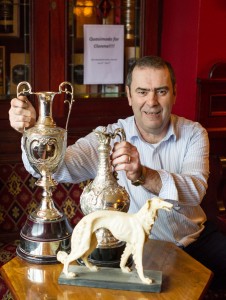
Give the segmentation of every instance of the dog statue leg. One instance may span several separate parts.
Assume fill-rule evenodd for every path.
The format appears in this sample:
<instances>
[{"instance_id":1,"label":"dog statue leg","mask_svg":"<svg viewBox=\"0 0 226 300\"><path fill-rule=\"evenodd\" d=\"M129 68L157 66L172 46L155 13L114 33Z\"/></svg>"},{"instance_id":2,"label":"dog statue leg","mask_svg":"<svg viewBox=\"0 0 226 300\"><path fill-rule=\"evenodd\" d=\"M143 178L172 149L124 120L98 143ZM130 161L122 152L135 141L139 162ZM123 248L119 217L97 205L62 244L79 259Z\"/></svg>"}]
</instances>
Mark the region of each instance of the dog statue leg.
<instances>
[{"instance_id":1,"label":"dog statue leg","mask_svg":"<svg viewBox=\"0 0 226 300\"><path fill-rule=\"evenodd\" d=\"M62 251L59 251L57 254L57 260L61 262L64 265L63 270L62 272L66 275L65 276L70 278L78 276L74 272L70 272L68 271L69 269L69 265L71 261L72 263L73 259L71 259L70 253L69 256L66 252Z\"/></svg>"},{"instance_id":2,"label":"dog statue leg","mask_svg":"<svg viewBox=\"0 0 226 300\"><path fill-rule=\"evenodd\" d=\"M131 269L127 266L126 265L127 262L130 255L131 255L132 251L132 247L131 245L127 243L124 251L121 257L120 263L120 267L122 271L122 272L126 273L131 272Z\"/></svg>"},{"instance_id":3,"label":"dog statue leg","mask_svg":"<svg viewBox=\"0 0 226 300\"><path fill-rule=\"evenodd\" d=\"M88 257L89 256L85 255L81 257L83 258L82 259L86 267L89 268L90 271L94 271L94 272L99 270L99 268L95 265L94 265L88 261Z\"/></svg>"},{"instance_id":4,"label":"dog statue leg","mask_svg":"<svg viewBox=\"0 0 226 300\"><path fill-rule=\"evenodd\" d=\"M88 251L81 257L83 261L86 266L90 270L96 272L94 271L98 271L99 268L95 265L94 265L90 262L88 261L88 257L93 251L96 247L97 246L97 242L96 237L94 232L91 237L90 247Z\"/></svg>"},{"instance_id":5,"label":"dog statue leg","mask_svg":"<svg viewBox=\"0 0 226 300\"><path fill-rule=\"evenodd\" d=\"M142 260L143 249L143 245L137 245L134 247L134 251L133 256L135 264L137 271L138 274L142 282L146 284L150 284L152 283L152 279L149 278L144 276Z\"/></svg>"},{"instance_id":6,"label":"dog statue leg","mask_svg":"<svg viewBox=\"0 0 226 300\"><path fill-rule=\"evenodd\" d=\"M73 272L70 272L68 271L69 267L69 262L66 262L64 263L63 272L67 278L72 278L77 276L77 274Z\"/></svg>"}]
</instances>

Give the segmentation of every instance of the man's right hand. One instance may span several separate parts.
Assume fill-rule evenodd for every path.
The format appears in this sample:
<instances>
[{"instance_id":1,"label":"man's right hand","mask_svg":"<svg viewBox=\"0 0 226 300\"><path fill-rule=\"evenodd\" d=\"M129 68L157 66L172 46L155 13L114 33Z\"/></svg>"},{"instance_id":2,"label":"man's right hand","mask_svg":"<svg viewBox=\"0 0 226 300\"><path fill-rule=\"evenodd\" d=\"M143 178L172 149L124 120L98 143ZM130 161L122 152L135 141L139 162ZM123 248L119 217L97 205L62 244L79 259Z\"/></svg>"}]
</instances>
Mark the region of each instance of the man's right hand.
<instances>
[{"instance_id":1,"label":"man's right hand","mask_svg":"<svg viewBox=\"0 0 226 300\"><path fill-rule=\"evenodd\" d=\"M17 131L21 133L23 132L24 128L28 128L34 126L34 125L36 121L36 112L33 106L32 105L25 96L20 96L17 98L13 98L11 101L11 106L9 112L9 119L11 127L15 129Z\"/></svg>"}]
</instances>

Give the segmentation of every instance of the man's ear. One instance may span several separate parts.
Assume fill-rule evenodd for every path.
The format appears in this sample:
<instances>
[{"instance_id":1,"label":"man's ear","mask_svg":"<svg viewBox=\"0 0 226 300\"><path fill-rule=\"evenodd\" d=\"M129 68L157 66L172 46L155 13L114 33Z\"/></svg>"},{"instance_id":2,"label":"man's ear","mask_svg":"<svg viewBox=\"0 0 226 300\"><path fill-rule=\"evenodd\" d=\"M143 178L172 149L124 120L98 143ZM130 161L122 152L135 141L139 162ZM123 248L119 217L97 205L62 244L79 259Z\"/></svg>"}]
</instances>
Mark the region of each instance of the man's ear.
<instances>
[{"instance_id":1,"label":"man's ear","mask_svg":"<svg viewBox=\"0 0 226 300\"><path fill-rule=\"evenodd\" d=\"M129 106L132 106L131 99L131 95L130 91L129 86L126 86L126 92L128 100Z\"/></svg>"}]
</instances>

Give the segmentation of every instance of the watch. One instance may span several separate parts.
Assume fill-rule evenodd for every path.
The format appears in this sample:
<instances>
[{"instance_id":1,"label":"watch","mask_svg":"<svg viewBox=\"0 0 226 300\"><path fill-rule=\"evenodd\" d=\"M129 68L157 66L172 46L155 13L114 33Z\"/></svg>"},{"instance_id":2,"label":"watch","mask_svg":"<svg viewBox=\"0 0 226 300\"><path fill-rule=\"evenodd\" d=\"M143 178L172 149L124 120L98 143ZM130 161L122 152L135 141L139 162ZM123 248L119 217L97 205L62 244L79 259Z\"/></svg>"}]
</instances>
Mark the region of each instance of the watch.
<instances>
[{"instance_id":1,"label":"watch","mask_svg":"<svg viewBox=\"0 0 226 300\"><path fill-rule=\"evenodd\" d=\"M131 181L132 185L137 186L143 185L145 183L146 171L146 167L144 166L142 166L142 170L141 175L137 180Z\"/></svg>"}]
</instances>

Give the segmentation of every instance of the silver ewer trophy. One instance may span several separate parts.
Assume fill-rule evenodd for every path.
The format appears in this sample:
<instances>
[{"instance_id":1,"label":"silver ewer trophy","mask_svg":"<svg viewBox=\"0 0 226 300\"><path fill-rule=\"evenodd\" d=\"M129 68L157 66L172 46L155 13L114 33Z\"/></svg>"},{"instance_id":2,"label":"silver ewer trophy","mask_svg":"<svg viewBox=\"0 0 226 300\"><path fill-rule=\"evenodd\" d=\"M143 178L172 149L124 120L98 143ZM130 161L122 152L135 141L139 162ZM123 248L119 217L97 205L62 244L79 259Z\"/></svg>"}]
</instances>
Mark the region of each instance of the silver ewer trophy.
<instances>
[{"instance_id":1,"label":"silver ewer trophy","mask_svg":"<svg viewBox=\"0 0 226 300\"><path fill-rule=\"evenodd\" d=\"M30 262L40 264L49 264L58 263L56 255L59 250L70 252L70 240L72 232L72 228L64 214L56 208L52 195L57 183L52 177L63 160L65 154L67 143L67 127L73 101L73 88L70 82L62 82L59 86L59 92L32 92L31 85L25 81L19 83L17 87L17 97L21 95L37 95L39 102L39 114L38 119L34 127L28 129L24 129L23 138L23 144L28 160L35 171L39 173L40 177L35 183L43 189L41 202L37 209L28 216L27 220L20 233L20 243L17 249L17 255ZM70 100L63 101L69 103L69 110L65 129L57 127L52 117L52 108L55 95L65 93Z\"/></svg>"},{"instance_id":2,"label":"silver ewer trophy","mask_svg":"<svg viewBox=\"0 0 226 300\"><path fill-rule=\"evenodd\" d=\"M113 171L110 160L110 153L111 149L110 142L117 137L118 135L121 141L126 140L126 137L123 129L118 128L112 133L106 132L106 128L104 126L102 131L94 131L98 139L99 144L98 149L99 159L97 173L96 177L84 188L80 198L81 209L85 215L97 210L116 210L124 212L128 211L130 203L130 198L125 188L119 185L117 181L117 174ZM119 267L121 256L125 248L125 243L116 239L109 230L103 228L96 230L97 246L96 248L89 257L89 261L98 266L107 267ZM128 266L132 263L130 258L128 261ZM82 261L77 261L82 264Z\"/></svg>"}]
</instances>

